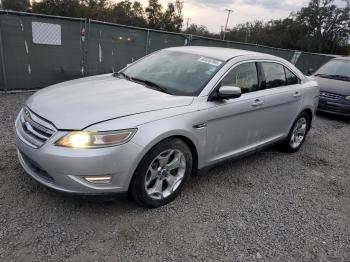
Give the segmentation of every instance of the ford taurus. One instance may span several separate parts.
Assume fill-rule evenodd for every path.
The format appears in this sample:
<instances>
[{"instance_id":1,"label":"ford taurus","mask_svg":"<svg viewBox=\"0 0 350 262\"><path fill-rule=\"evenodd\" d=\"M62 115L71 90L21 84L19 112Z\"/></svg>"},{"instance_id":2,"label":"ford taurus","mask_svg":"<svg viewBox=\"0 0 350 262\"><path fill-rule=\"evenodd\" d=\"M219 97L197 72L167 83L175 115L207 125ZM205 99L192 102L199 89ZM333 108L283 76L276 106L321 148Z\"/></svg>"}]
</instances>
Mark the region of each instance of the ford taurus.
<instances>
[{"instance_id":1,"label":"ford taurus","mask_svg":"<svg viewBox=\"0 0 350 262\"><path fill-rule=\"evenodd\" d=\"M90 77L61 83L38 91L27 100L16 121L16 141L19 160L27 174L45 186L68 193L97 195L102 194L129 193L137 203L147 207L158 207L172 201L183 189L190 176L228 159L236 158L276 144L287 152L296 152L302 145L310 128L318 103L319 89L316 82L306 77L295 67L284 59L265 54L231 49L203 47L177 47L159 51L143 58L117 73Z\"/></svg>"}]
</instances>

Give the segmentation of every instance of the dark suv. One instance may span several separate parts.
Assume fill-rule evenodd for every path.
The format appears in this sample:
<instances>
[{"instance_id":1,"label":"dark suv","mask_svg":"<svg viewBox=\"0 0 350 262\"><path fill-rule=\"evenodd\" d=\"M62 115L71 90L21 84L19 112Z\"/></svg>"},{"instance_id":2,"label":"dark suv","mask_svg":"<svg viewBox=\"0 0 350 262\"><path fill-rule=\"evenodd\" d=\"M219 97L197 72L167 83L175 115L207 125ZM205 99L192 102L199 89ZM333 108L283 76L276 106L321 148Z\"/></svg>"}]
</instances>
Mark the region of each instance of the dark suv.
<instances>
[{"instance_id":1,"label":"dark suv","mask_svg":"<svg viewBox=\"0 0 350 262\"><path fill-rule=\"evenodd\" d=\"M320 92L319 103L318 111L337 114L342 115L350 116L350 57L340 57L331 60L319 69L314 75L315 79L318 83L320 88Z\"/></svg>"}]
</instances>

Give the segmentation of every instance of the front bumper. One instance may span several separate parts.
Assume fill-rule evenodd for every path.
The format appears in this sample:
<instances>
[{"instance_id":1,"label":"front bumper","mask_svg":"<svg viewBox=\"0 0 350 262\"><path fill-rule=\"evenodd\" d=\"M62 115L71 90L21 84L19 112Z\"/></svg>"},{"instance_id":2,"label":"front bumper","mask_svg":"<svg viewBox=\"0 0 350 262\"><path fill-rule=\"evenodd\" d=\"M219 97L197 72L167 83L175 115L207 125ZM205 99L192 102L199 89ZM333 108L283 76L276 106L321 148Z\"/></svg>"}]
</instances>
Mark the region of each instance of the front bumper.
<instances>
[{"instance_id":1,"label":"front bumper","mask_svg":"<svg viewBox=\"0 0 350 262\"><path fill-rule=\"evenodd\" d=\"M324 99L320 99L319 101L319 105L317 111L322 112L335 114L343 116L350 116L350 102L345 104L346 103L342 103L342 101L336 101Z\"/></svg>"},{"instance_id":2,"label":"front bumper","mask_svg":"<svg viewBox=\"0 0 350 262\"><path fill-rule=\"evenodd\" d=\"M93 195L121 193L128 191L130 182L135 169L141 157L143 148L131 141L125 144L114 147L94 149L76 149L57 147L53 143L68 132L58 131L42 146L38 148L34 148L26 143L17 130L16 132L16 143L19 161L26 172L33 178L40 183L50 188L67 193ZM111 182L107 184L94 184L87 181L84 177L91 176L107 176L112 176Z\"/></svg>"}]
</instances>

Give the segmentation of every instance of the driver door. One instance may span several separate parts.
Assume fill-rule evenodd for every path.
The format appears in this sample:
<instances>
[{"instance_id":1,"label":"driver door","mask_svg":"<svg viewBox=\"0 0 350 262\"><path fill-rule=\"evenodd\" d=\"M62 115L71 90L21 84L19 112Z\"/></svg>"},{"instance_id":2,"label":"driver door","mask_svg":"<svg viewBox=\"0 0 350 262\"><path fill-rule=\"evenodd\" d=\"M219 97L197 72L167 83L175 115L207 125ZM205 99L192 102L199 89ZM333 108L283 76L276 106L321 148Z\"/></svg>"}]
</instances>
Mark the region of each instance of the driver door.
<instances>
[{"instance_id":1,"label":"driver door","mask_svg":"<svg viewBox=\"0 0 350 262\"><path fill-rule=\"evenodd\" d=\"M259 136L258 118L259 104L258 90L259 86L259 80L257 66L256 62L245 62L234 67L223 79L220 84L222 86L227 85L240 87L242 91L241 97L227 100L218 100L210 102L209 108L207 114L207 142L206 146L207 160L207 164L213 164L227 158L229 158L253 151L255 150L258 136Z\"/></svg>"}]
</instances>

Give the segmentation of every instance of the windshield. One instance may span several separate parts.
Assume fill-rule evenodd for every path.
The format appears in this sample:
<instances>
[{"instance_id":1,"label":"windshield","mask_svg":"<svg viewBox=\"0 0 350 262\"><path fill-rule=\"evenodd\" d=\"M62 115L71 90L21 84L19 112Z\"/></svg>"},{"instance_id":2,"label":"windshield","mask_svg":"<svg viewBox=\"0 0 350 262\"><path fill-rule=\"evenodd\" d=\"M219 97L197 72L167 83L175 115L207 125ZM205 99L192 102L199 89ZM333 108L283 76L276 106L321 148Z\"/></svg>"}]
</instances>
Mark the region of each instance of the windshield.
<instances>
[{"instance_id":1,"label":"windshield","mask_svg":"<svg viewBox=\"0 0 350 262\"><path fill-rule=\"evenodd\" d=\"M346 60L336 59L337 60L332 60L320 68L315 74L317 76L337 79L339 80L350 81L350 60Z\"/></svg>"},{"instance_id":2,"label":"windshield","mask_svg":"<svg viewBox=\"0 0 350 262\"><path fill-rule=\"evenodd\" d=\"M145 58L125 69L122 73L126 78L144 83L147 86L162 91L166 90L167 93L176 95L195 96L199 95L202 90L209 81L221 67L224 63L223 61L199 55L173 51L163 50Z\"/></svg>"}]
</instances>

